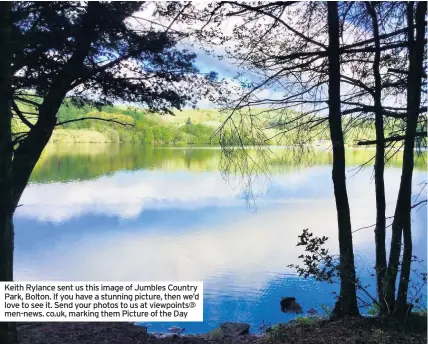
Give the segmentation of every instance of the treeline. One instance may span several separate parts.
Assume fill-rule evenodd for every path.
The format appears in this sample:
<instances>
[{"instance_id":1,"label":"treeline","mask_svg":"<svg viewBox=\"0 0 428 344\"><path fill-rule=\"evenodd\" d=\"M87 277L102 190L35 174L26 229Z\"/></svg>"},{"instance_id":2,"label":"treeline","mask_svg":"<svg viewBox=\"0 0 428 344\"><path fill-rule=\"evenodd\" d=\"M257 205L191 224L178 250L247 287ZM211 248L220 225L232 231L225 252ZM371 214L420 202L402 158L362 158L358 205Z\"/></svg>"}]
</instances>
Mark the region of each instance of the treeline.
<instances>
[{"instance_id":1,"label":"treeline","mask_svg":"<svg viewBox=\"0 0 428 344\"><path fill-rule=\"evenodd\" d=\"M58 112L58 123L62 123L55 129L51 141L56 142L107 142L132 143L150 145L184 145L191 144L204 145L211 144L216 145L223 144L227 141L234 145L253 145L255 132L252 132L251 124L248 124L248 132L243 131L241 137L237 138L227 134L220 136L215 135L216 129L220 126L227 115L215 110L207 110L193 111L185 110L175 116L154 114L144 109L115 106L105 106L100 110L88 105L77 107L67 100ZM261 136L266 145L287 145L295 140L296 131L287 130L293 118L297 118L301 114L289 110L286 121L282 114L276 114L271 112L262 119L266 124L262 131L256 134ZM373 125L367 125L359 127L350 126L346 118L343 124L345 131L345 144L352 146L362 138L375 138L375 130ZM314 135L309 143L316 144L320 141L329 141L329 134L324 130Z\"/></svg>"},{"instance_id":2,"label":"treeline","mask_svg":"<svg viewBox=\"0 0 428 344\"><path fill-rule=\"evenodd\" d=\"M254 127L255 116L243 119L241 114L236 114L232 116L240 125L241 136L237 137L229 127L223 128L221 137L216 131L228 117L230 113L223 112L213 109L175 111L175 116L154 113L142 108L121 106L104 106L100 110L90 105L76 106L69 99L64 101L57 114L57 124L49 142L62 143L131 143L155 146L162 145L214 145L253 146L256 141L265 145L295 145L301 133L294 130L295 123L299 121L300 113L292 110L282 111L266 111L262 108L249 110L257 115L260 126L257 131ZM348 146L355 146L362 138L371 140L375 139L375 129L373 123L362 123L358 126L354 125L353 120L345 117L342 124L344 133L344 143ZM312 133L310 139L306 138L306 144L329 143L329 131L321 127ZM28 127L16 116L12 121L12 131L18 135L28 131ZM32 107L21 103L20 108L25 113L32 111ZM398 128L387 128L386 133L393 132Z\"/></svg>"},{"instance_id":3,"label":"treeline","mask_svg":"<svg viewBox=\"0 0 428 344\"><path fill-rule=\"evenodd\" d=\"M176 145L195 144L209 144L214 130L213 128L200 123L193 123L189 116L184 124L180 123L163 121L160 116L157 117L141 109L133 108L126 108L115 106L107 106L102 108L101 111L89 106L78 107L74 106L68 101L60 109L58 113L58 122L63 124L58 129L74 130L87 129L99 132L103 134L105 138L104 142L139 143L150 145L163 145L172 144ZM81 140L86 142L91 140L86 139L82 136ZM88 118L90 119L80 120L83 118Z\"/></svg>"}]
</instances>

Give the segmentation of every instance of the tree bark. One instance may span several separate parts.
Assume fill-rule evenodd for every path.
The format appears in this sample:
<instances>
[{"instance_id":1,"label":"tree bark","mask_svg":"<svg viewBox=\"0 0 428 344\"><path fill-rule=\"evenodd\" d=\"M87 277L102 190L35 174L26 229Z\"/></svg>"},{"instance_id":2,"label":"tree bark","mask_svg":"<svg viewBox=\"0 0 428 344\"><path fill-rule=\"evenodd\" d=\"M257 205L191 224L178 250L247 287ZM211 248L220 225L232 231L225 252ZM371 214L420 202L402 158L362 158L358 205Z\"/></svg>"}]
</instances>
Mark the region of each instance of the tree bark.
<instances>
[{"instance_id":1,"label":"tree bark","mask_svg":"<svg viewBox=\"0 0 428 344\"><path fill-rule=\"evenodd\" d=\"M12 205L16 208L33 170L43 150L49 141L57 121L56 115L67 94L72 88L72 83L84 72L84 62L88 55L93 41L96 35L96 17L99 10L100 2L89 2L85 16L79 33L76 38L77 42L76 49L62 71L57 75L43 101L39 108L38 120L34 126L29 132L27 137L21 142L15 152L12 165L13 171Z\"/></svg>"},{"instance_id":2,"label":"tree bark","mask_svg":"<svg viewBox=\"0 0 428 344\"><path fill-rule=\"evenodd\" d=\"M340 92L339 27L338 2L328 2L328 24L329 42L328 53L329 75L329 119L330 133L333 149L333 168L332 175L338 221L340 260L340 269L339 273L341 282L339 299L334 308L334 316L354 316L359 315L356 294L356 279L353 250L352 236L349 205L346 186L345 165L345 153L340 106Z\"/></svg>"},{"instance_id":3,"label":"tree bark","mask_svg":"<svg viewBox=\"0 0 428 344\"><path fill-rule=\"evenodd\" d=\"M385 196L384 173L385 140L384 133L384 123L382 111L381 96L381 91L382 87L379 67L381 54L380 45L378 21L377 14L372 2L366 2L366 7L372 20L374 42L375 46L375 52L373 66L373 71L375 82L374 101L375 119L376 141L375 174L376 215L375 239L377 294L380 307L380 313L383 314L387 313L387 308L385 300L383 283L387 267L385 238L386 230L386 205Z\"/></svg>"},{"instance_id":4,"label":"tree bark","mask_svg":"<svg viewBox=\"0 0 428 344\"><path fill-rule=\"evenodd\" d=\"M56 115L73 81L81 73L84 61L90 49L91 42L96 31L93 17L97 12L98 3L89 3L87 13L81 29L78 46L64 69L53 82L51 89L45 97L39 109L38 120L25 139L21 141L17 149L13 152L12 137L12 121L11 104L13 95L11 87L13 50L11 36L12 25L10 17L11 9L11 2L0 2L0 152L0 281L13 281L13 261L14 239L13 215L16 208L33 170L44 148L47 144L51 136L57 120ZM0 323L0 343L11 344L18 343L15 323Z\"/></svg>"},{"instance_id":5,"label":"tree bark","mask_svg":"<svg viewBox=\"0 0 428 344\"><path fill-rule=\"evenodd\" d=\"M13 281L13 252L14 232L12 219L14 208L10 202L11 198L12 166L13 153L12 140L12 126L11 101L12 92L11 88L12 66L12 39L11 41L12 28L10 15L11 13L11 2L0 2L0 109L0 281ZM17 343L16 327L14 323L0 323L0 343L4 343L13 344Z\"/></svg>"},{"instance_id":6,"label":"tree bark","mask_svg":"<svg viewBox=\"0 0 428 344\"><path fill-rule=\"evenodd\" d=\"M397 299L394 306L393 315L399 318L404 318L412 308L407 303L407 298L411 267L412 255L411 212L411 200L412 182L414 163L414 158L415 138L417 127L422 88L423 68L425 29L425 18L427 10L427 2L418 2L416 6L416 41L414 38L413 30L409 30L409 62L407 106L407 115L406 137L404 145L402 175L400 185L399 194L396 207L397 220L394 217L394 222L397 222L395 238L398 236L398 232L403 233L403 254ZM408 4L408 24L413 24L413 2ZM395 279L397 275L397 270L395 265L393 265L395 278L391 279L389 287L395 292ZM397 256L393 257L393 264L397 263ZM399 248L396 244L394 254L396 255ZM392 282L394 282L394 289L392 289ZM392 241L391 245L395 245Z\"/></svg>"}]
</instances>

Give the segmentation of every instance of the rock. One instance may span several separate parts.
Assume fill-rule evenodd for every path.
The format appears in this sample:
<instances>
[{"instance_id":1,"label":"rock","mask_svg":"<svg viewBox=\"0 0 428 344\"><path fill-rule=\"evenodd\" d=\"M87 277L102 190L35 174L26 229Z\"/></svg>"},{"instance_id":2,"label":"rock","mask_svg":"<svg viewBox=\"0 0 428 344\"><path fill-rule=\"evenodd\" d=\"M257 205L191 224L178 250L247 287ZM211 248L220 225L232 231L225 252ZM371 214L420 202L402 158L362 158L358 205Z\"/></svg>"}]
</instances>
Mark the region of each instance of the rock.
<instances>
[{"instance_id":1,"label":"rock","mask_svg":"<svg viewBox=\"0 0 428 344\"><path fill-rule=\"evenodd\" d=\"M207 333L206 336L208 340L221 340L224 338L224 334L221 328L215 328Z\"/></svg>"},{"instance_id":2,"label":"rock","mask_svg":"<svg viewBox=\"0 0 428 344\"><path fill-rule=\"evenodd\" d=\"M168 331L173 334L179 334L185 331L185 330L186 329L175 326L173 326L169 328Z\"/></svg>"},{"instance_id":3,"label":"rock","mask_svg":"<svg viewBox=\"0 0 428 344\"><path fill-rule=\"evenodd\" d=\"M282 297L281 302L280 300L281 311L287 313L294 313L299 314L303 313L302 307L301 307L299 303L296 302L296 298L292 297Z\"/></svg>"},{"instance_id":4,"label":"rock","mask_svg":"<svg viewBox=\"0 0 428 344\"><path fill-rule=\"evenodd\" d=\"M249 334L249 331L250 325L246 323L225 322L220 325L220 328L223 332L225 336L230 337L235 337Z\"/></svg>"},{"instance_id":5,"label":"rock","mask_svg":"<svg viewBox=\"0 0 428 344\"><path fill-rule=\"evenodd\" d=\"M312 308L308 310L307 313L307 314L314 315L318 314L317 310L313 308Z\"/></svg>"},{"instance_id":6,"label":"rock","mask_svg":"<svg viewBox=\"0 0 428 344\"><path fill-rule=\"evenodd\" d=\"M245 323L226 322L221 324L219 328L214 329L206 334L206 338L209 340L221 340L225 338L233 339L244 335L248 335L250 326L249 324Z\"/></svg>"}]
</instances>

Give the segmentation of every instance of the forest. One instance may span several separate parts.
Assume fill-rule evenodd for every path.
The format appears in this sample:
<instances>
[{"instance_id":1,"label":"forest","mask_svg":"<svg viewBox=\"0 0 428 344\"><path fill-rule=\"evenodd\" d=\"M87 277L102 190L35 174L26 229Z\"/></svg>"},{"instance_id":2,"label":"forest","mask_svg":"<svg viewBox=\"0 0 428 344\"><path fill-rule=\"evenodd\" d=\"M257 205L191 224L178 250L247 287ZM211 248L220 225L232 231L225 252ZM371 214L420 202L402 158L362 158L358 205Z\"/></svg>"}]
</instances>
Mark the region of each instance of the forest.
<instances>
[{"instance_id":1,"label":"forest","mask_svg":"<svg viewBox=\"0 0 428 344\"><path fill-rule=\"evenodd\" d=\"M186 109L175 111L173 115L153 113L142 108L127 106L104 106L101 110L87 105L80 107L73 105L69 99L59 109L57 117L60 124L54 130L50 142L63 143L101 143L105 142L130 143L156 146L165 145L221 145L218 135L213 135L227 117L230 112L214 109ZM292 127L286 122L293 118L298 118L300 113L290 110L286 114L273 111L263 112L267 110L262 108L257 110L263 114L258 117L266 124L263 130L264 145L285 145L295 141L296 132L292 130L284 134L288 127ZM345 144L349 146L357 146L359 140L365 138L375 139L375 128L373 124L368 124L363 127L356 127L348 124L349 120L345 119L343 124L344 128L349 128L345 133ZM312 145L328 141L329 135L325 132L317 132L306 143ZM18 118L13 118L12 130L19 134L28 131L28 127ZM255 142L248 136L247 139L243 138L244 145L251 145ZM24 104L22 109L30 110Z\"/></svg>"}]
</instances>

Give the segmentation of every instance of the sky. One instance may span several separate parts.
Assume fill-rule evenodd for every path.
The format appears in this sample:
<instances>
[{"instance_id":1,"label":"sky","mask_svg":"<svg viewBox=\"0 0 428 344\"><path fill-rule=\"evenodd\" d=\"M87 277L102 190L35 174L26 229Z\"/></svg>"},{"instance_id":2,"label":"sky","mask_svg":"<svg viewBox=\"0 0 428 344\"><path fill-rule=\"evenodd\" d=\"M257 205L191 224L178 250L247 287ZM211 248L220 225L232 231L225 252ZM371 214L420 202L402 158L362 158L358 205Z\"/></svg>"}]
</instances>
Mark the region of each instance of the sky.
<instances>
[{"instance_id":1,"label":"sky","mask_svg":"<svg viewBox=\"0 0 428 344\"><path fill-rule=\"evenodd\" d=\"M187 41L180 42L178 46L194 51L197 55L195 63L201 73L207 73L213 71L217 73L220 79L223 79L229 83L234 91L233 93L237 100L239 92L247 92L240 85L236 77L238 73L243 72L239 79L252 82L257 85L263 80L260 76L243 69L237 66L236 62L226 57L220 60L214 55L219 55L226 56L226 49L234 47L236 43L233 39L225 42L223 45L213 47L213 54L210 55L205 52L198 43L191 43L189 38ZM155 7L154 2L149 2L148 7L135 14L141 20L131 25L143 25L160 30L165 30L165 27L171 26L171 30L183 32L188 32L202 26L205 23L188 24L178 20L171 25L172 20L171 18L165 19L153 16L153 11ZM263 99L281 99L289 95L282 86L277 83L274 86L262 87L254 94L254 98ZM362 28L347 22L345 26L345 30L341 38L346 44L350 44L367 36L367 32ZM206 27L209 29L217 26L225 34L229 36L233 36L233 29L239 26L243 23L242 18L238 16L229 16L219 24L214 24ZM301 18L297 9L297 15L295 11L298 5L293 5L291 10L286 9L281 17L289 26L296 29L301 26L298 22ZM326 22L321 21L312 23L312 30L319 30L318 36L312 38L315 40L324 43L328 41L324 29ZM397 106L402 100L395 96L392 98L387 98L383 100L384 104L390 106ZM216 107L216 104L211 103L208 99L201 99L198 104L198 108L207 108ZM281 41L293 40L295 35L285 29L280 31L282 34ZM353 73L348 64L341 67L343 75L353 76ZM206 1L203 2L197 1L191 4L198 9L204 8L210 3ZM342 83L341 90L342 95L348 93L351 86L346 83ZM303 112L307 111L309 104L292 108L299 112ZM261 23L271 23L272 19L267 17L260 20ZM310 104L311 111L315 105L325 107L326 104L316 105ZM371 104L371 98L363 101L367 104ZM281 47L277 47L274 51L282 52ZM246 25L246 30L250 31L252 26ZM273 71L263 71L272 76ZM311 49L317 48L314 44ZM328 95L324 95L325 100Z\"/></svg>"},{"instance_id":2,"label":"sky","mask_svg":"<svg viewBox=\"0 0 428 344\"><path fill-rule=\"evenodd\" d=\"M236 75L244 70L238 67L232 60L226 57L222 59L215 57L219 55L225 56L227 48L232 46L235 42L231 41L220 46L216 46L210 54L205 51L199 44L192 39L189 39L178 43L177 47L191 51L196 54L195 64L201 73L217 72L218 79L222 79L231 84L236 90L236 87L240 88L239 84L236 80ZM162 20L152 15L154 8L153 2L149 2L148 7L134 15L138 18L138 22L131 19L130 24L138 27L145 26L154 29L162 30L171 23L171 19L166 19ZM234 27L240 22L238 18L233 17L224 21L221 25L222 33L231 34ZM181 22L175 22L170 29L182 32L187 32L198 27L200 25L187 25ZM200 108L214 108L218 106L207 99L201 99L197 105ZM245 72L244 76L246 80L256 81L255 75ZM192 3L200 9L206 6L209 2L199 2L197 1ZM262 95L269 96L271 91L266 89ZM161 25L154 25L152 22L161 23Z\"/></svg>"}]
</instances>

